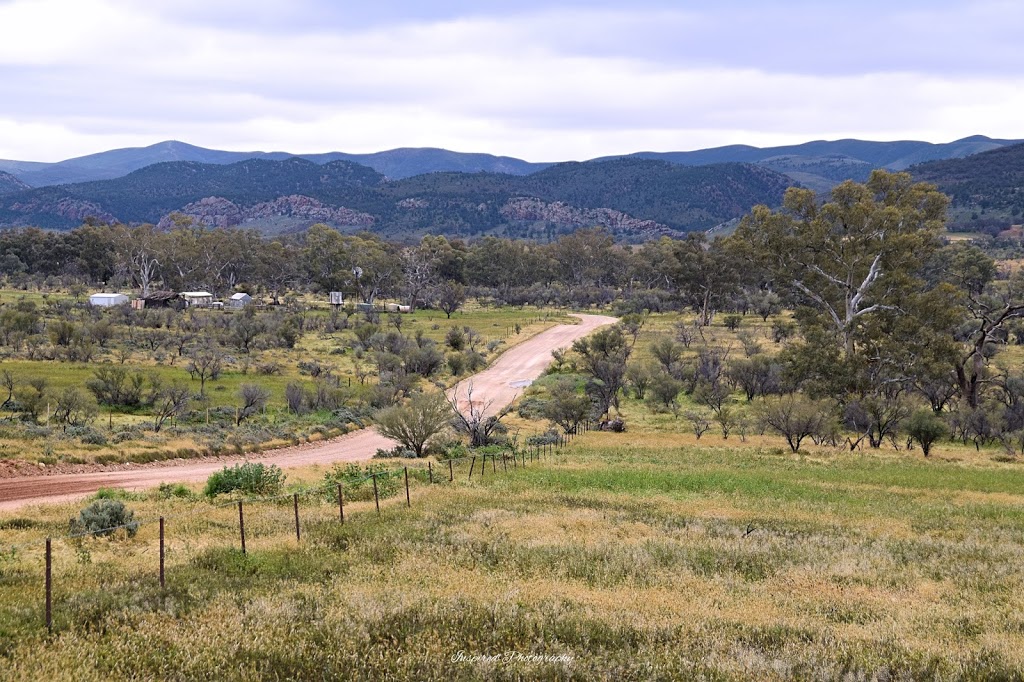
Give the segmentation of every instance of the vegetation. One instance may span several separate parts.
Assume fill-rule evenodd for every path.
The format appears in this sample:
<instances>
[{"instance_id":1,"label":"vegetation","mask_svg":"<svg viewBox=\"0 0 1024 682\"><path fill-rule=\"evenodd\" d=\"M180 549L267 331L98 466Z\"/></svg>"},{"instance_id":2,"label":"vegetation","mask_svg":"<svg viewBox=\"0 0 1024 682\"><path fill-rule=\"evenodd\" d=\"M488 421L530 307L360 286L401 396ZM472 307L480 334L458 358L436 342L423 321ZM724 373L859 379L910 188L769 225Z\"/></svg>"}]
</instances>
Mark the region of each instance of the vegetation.
<instances>
[{"instance_id":1,"label":"vegetation","mask_svg":"<svg viewBox=\"0 0 1024 682\"><path fill-rule=\"evenodd\" d=\"M237 491L247 495L269 496L279 493L282 488L286 476L277 465L269 465L259 462L247 462L243 464L237 464L232 467L226 467L210 476L206 483L204 494L209 497Z\"/></svg>"}]
</instances>

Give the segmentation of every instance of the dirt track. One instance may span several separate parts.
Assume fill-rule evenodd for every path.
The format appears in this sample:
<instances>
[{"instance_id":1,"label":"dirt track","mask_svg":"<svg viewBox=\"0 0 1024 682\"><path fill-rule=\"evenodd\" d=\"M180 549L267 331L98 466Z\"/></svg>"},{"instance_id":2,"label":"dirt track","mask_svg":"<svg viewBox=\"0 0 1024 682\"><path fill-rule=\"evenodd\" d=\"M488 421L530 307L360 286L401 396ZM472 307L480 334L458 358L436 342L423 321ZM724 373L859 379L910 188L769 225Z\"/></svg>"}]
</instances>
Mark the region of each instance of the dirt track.
<instances>
[{"instance_id":1,"label":"dirt track","mask_svg":"<svg viewBox=\"0 0 1024 682\"><path fill-rule=\"evenodd\" d=\"M248 459L243 457L189 460L135 468L73 474L39 475L0 479L0 510L10 510L33 504L64 501L88 495L103 487L134 489L153 487L163 482L196 482L205 480L214 471ZM455 386L461 404L465 404L467 388L471 383L474 403L492 412L512 401L530 381L538 377L550 362L552 350L569 346L577 339L587 335L597 328L614 322L616 318L594 315L576 315L582 321L577 325L558 325L504 352L492 366ZM395 444L370 428L319 443L271 450L248 458L278 465L283 468L369 459L379 448L391 448Z\"/></svg>"}]
</instances>

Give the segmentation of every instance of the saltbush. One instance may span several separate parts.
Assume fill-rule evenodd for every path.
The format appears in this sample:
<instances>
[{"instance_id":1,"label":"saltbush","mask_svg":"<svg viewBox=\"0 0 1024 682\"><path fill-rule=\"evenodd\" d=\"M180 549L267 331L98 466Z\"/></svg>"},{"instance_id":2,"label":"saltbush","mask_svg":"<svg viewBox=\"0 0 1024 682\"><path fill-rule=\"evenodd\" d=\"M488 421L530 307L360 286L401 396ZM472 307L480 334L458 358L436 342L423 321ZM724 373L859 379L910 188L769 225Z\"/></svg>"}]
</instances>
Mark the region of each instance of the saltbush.
<instances>
[{"instance_id":1,"label":"saltbush","mask_svg":"<svg viewBox=\"0 0 1024 682\"><path fill-rule=\"evenodd\" d=\"M134 513L126 508L122 500L102 498L94 501L80 511L78 519L73 519L71 523L71 532L77 534L111 535L117 530L123 528L129 537L133 537L137 532L139 523L134 522Z\"/></svg>"}]
</instances>

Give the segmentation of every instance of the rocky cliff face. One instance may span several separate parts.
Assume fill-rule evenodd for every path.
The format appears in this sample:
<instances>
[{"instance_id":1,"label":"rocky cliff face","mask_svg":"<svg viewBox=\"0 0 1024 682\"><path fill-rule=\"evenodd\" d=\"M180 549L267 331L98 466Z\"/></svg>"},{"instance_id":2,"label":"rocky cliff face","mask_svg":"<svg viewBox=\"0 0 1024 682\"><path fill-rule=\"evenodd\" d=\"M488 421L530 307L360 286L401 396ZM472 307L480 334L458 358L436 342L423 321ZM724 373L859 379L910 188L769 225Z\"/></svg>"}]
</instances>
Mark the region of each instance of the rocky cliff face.
<instances>
[{"instance_id":1,"label":"rocky cliff face","mask_svg":"<svg viewBox=\"0 0 1024 682\"><path fill-rule=\"evenodd\" d=\"M232 227L251 222L264 222L275 219L284 218L303 221L311 224L320 222L342 227L372 228L375 218L371 215L346 208L328 206L313 198L300 195L282 196L270 202L262 202L249 207L243 207L221 197L208 197L189 204L176 213L192 218L196 223L208 227ZM163 228L171 226L173 214L167 214L158 225Z\"/></svg>"},{"instance_id":2,"label":"rocky cliff face","mask_svg":"<svg viewBox=\"0 0 1024 682\"><path fill-rule=\"evenodd\" d=\"M651 220L637 219L625 213L608 208L582 209L560 202L546 202L539 199L527 197L518 197L510 200L503 205L499 212L511 222L543 222L564 228L577 228L602 226L621 238L633 238L652 239L663 235L678 236L683 233Z\"/></svg>"}]
</instances>

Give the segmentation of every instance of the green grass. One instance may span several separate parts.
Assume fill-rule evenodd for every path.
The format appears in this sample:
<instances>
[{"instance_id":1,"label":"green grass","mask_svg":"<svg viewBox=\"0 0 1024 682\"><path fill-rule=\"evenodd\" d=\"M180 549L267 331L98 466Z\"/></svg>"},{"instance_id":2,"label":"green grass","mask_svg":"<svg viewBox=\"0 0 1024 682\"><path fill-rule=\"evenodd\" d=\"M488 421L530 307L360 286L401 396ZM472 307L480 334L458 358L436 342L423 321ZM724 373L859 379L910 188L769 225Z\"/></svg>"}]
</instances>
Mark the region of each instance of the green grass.
<instances>
[{"instance_id":1,"label":"green grass","mask_svg":"<svg viewBox=\"0 0 1024 682\"><path fill-rule=\"evenodd\" d=\"M585 434L554 460L466 481L467 463L459 463L455 484L429 486L416 475L411 510L399 490L377 518L371 502L352 502L343 526L330 499L303 499L303 543L296 544L289 501L247 506L248 556L237 551L237 511L192 499L150 497L130 504L138 518L177 514L169 522L168 588L155 585L155 529L149 524L133 540L56 543L57 632L48 639L41 630L40 558L38 547L0 561L0 679L202 678L591 679L1019 679L1024 671L1024 620L1018 607L1024 588L1024 471L989 463L926 461L919 457L878 453L793 456L749 445L682 446L662 434ZM60 533L73 505L0 519L0 543ZM572 663L459 661L459 652L500 656L509 653L573 656ZM324 472L315 468L291 482L318 481Z\"/></svg>"}]
</instances>

